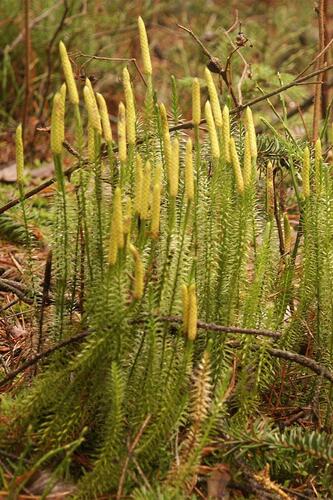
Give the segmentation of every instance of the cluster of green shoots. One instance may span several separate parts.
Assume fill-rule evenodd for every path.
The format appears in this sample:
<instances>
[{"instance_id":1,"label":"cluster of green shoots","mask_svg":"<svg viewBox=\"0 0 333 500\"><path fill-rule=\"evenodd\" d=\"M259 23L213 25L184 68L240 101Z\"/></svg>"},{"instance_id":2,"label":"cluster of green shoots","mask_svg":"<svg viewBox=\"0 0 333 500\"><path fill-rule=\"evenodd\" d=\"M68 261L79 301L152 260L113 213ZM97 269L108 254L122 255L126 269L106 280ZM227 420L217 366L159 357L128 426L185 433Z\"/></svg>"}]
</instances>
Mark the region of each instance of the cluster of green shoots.
<instances>
[{"instance_id":1,"label":"cluster of green shoots","mask_svg":"<svg viewBox=\"0 0 333 500\"><path fill-rule=\"evenodd\" d=\"M272 387L280 375L280 362L272 356L273 341L281 348L299 350L311 330L312 354L330 368L333 361L333 303L331 299L333 248L333 187L330 166L323 162L320 139L313 150L272 130L290 168L287 173L295 192L300 218L295 238L285 209L277 201L275 178L281 167L264 158L264 178L258 176L257 162L261 154L250 107L245 107L242 118L233 121L227 104L222 107L211 71L204 69L205 90L198 78L193 78L191 127L187 136L179 125L180 109L176 79L172 78L172 110L169 115L154 87L148 41L142 18L138 22L146 93L143 110L139 113L127 67L123 71L124 102L119 103L117 137L114 141L105 98L94 90L89 79L85 81L82 106L65 44L59 43L65 82L54 96L51 123L51 144L57 185L53 249L53 303L48 334L56 340L73 335L79 327L90 332L82 347L58 351L31 387L14 405L16 435L29 436L24 456L37 457L39 465L52 459L57 463L56 473L68 474L74 466L73 452L78 448L90 456L94 464L80 474L75 496L94 499L95 495L136 490L137 498L158 498L142 492L151 481L167 491L165 498L181 498L192 490L204 447L214 434L220 442L218 461L236 463L240 447L230 447L227 437L246 446L242 452L252 466L263 467L268 460L275 465L276 478L286 473L282 453L295 453L295 439L269 440L271 427L260 426L261 441L276 444L275 454L246 450L253 421L261 418L261 405L268 388ZM299 404L307 404L316 396L328 429L331 424L330 387L327 381L312 379L311 388L301 392ZM72 118L78 162L70 181L76 189L69 191L64 169L65 123ZM24 198L23 153L21 127L16 134L18 178L22 203ZM243 328L236 343L217 328L218 324ZM306 440L297 439L297 448L312 451ZM208 98L203 106L202 95L208 88ZM297 474L297 463L288 472Z\"/></svg>"}]
</instances>

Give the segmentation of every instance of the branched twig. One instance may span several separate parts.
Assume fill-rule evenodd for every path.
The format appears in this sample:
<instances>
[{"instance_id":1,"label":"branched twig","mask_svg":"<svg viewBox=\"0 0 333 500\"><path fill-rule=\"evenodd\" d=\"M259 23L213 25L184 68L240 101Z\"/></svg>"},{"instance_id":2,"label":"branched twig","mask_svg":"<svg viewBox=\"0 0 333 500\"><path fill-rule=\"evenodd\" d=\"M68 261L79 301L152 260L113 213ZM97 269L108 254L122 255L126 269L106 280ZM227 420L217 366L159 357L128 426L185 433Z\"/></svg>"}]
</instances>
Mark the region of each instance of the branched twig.
<instances>
[{"instance_id":1,"label":"branched twig","mask_svg":"<svg viewBox=\"0 0 333 500\"><path fill-rule=\"evenodd\" d=\"M296 363L307 368L333 383L333 373L324 366L318 363L314 360L305 356L289 351L267 346L266 352L275 357ZM16 377L20 373L39 362L43 358L47 357L55 351L73 343L81 341L91 334L93 330L87 330L56 344L45 351L41 352L25 362L15 370L9 373L4 379L0 381L0 387L5 385ZM206 323L198 320L197 324L199 328L212 331L227 333L235 333L276 337L280 334L276 332L272 332L268 330L244 329L235 327L227 327L211 323ZM165 317L157 318L161 321L174 322L180 323L182 321L181 317ZM261 349L261 345L253 345L251 349L256 350ZM233 344L232 347L239 347L239 344Z\"/></svg>"},{"instance_id":2,"label":"branched twig","mask_svg":"<svg viewBox=\"0 0 333 500\"><path fill-rule=\"evenodd\" d=\"M52 71L52 49L58 35L61 31L64 25L69 9L68 2L67 0L63 0L64 6L64 10L62 16L58 25L52 37L49 42L48 46L46 50L47 54L47 75L45 85L43 92L42 102L39 110L38 117L41 118L45 105L47 98L51 77Z\"/></svg>"},{"instance_id":3,"label":"branched twig","mask_svg":"<svg viewBox=\"0 0 333 500\"><path fill-rule=\"evenodd\" d=\"M238 107L238 102L233 90L231 82L228 75L228 60L225 67L224 67L219 58L213 56L191 29L184 26L178 24L179 28L180 28L190 34L194 40L198 43L205 55L209 58L209 62L207 65L208 69L212 72L220 75L227 86L230 94L236 107ZM228 59L230 63L230 59L232 54L231 54Z\"/></svg>"},{"instance_id":4,"label":"branched twig","mask_svg":"<svg viewBox=\"0 0 333 500\"><path fill-rule=\"evenodd\" d=\"M143 433L151 418L151 414L148 414L141 426L132 443L129 447L128 449L128 453L125 460L122 470L117 493L116 499L119 500L122 498L122 494L128 465L132 455L138 443L141 438Z\"/></svg>"},{"instance_id":5,"label":"branched twig","mask_svg":"<svg viewBox=\"0 0 333 500\"><path fill-rule=\"evenodd\" d=\"M318 363L314 360L308 357L296 353L275 348L269 346L266 350L269 354L275 357L289 361L294 362L309 369L315 373L325 378L333 384L333 373L324 366ZM253 346L254 349L260 349L260 346Z\"/></svg>"},{"instance_id":6,"label":"branched twig","mask_svg":"<svg viewBox=\"0 0 333 500\"><path fill-rule=\"evenodd\" d=\"M41 350L43 342L43 329L44 317L45 307L48 301L50 287L51 281L52 259L52 249L48 253L45 267L44 276L42 299L40 312L38 332L37 355Z\"/></svg>"},{"instance_id":7,"label":"branched twig","mask_svg":"<svg viewBox=\"0 0 333 500\"><path fill-rule=\"evenodd\" d=\"M102 56L98 56L85 54L81 52L77 55L77 57L81 57L88 58L88 60L80 67L83 67L89 63L92 60L108 61L113 62L130 62L134 63L135 66L145 86L147 87L147 84L145 79L139 67L135 58L114 58Z\"/></svg>"},{"instance_id":8,"label":"branched twig","mask_svg":"<svg viewBox=\"0 0 333 500\"><path fill-rule=\"evenodd\" d=\"M56 179L52 177L34 188L26 192L23 199L28 199L42 191L55 183ZM68 168L64 170L64 175L69 177L80 167L85 166L89 163L87 161L83 161L83 162L75 164ZM4 213L11 208L15 206L21 202L21 198L16 198L0 208L0 214ZM68 145L68 150L75 152L74 156L78 155L72 147Z\"/></svg>"},{"instance_id":9,"label":"branched twig","mask_svg":"<svg viewBox=\"0 0 333 500\"><path fill-rule=\"evenodd\" d=\"M19 299L28 304L32 304L34 300L26 296L25 292L20 285L20 284L15 282L15 284L10 281L12 280L1 279L0 277L0 290L12 293L16 295Z\"/></svg>"},{"instance_id":10,"label":"branched twig","mask_svg":"<svg viewBox=\"0 0 333 500\"><path fill-rule=\"evenodd\" d=\"M259 335L274 338L279 338L281 334L269 330L261 329L251 329L238 327L224 326L213 323L206 323L202 321L198 320L197 324L198 328L203 330L220 332L232 334L236 334ZM176 316L167 316L165 317L158 317L159 321L174 323L183 323L183 318Z\"/></svg>"},{"instance_id":11,"label":"branched twig","mask_svg":"<svg viewBox=\"0 0 333 500\"><path fill-rule=\"evenodd\" d=\"M17 368L9 373L5 378L0 381L0 387L5 385L16 377L16 376L32 366L36 365L42 358L46 358L54 352L64 347L73 343L82 341L85 338L92 332L88 331L85 331L80 333L62 341L58 343L46 350L36 355L30 359L26 361L21 365Z\"/></svg>"}]
</instances>

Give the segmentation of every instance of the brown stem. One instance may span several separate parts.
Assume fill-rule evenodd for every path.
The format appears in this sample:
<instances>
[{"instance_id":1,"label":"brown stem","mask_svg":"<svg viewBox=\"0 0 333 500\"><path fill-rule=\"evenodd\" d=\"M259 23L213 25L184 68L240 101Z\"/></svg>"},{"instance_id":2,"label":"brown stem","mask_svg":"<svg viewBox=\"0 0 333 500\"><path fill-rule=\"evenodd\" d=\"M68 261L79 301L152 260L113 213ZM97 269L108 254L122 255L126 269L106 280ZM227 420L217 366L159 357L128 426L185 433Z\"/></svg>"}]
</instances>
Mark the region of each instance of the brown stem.
<instances>
[{"instance_id":1,"label":"brown stem","mask_svg":"<svg viewBox=\"0 0 333 500\"><path fill-rule=\"evenodd\" d=\"M31 87L31 67L30 69L31 61L31 32L29 19L30 15L30 0L24 0L24 26L25 48L25 96L23 110L22 119L22 123L23 131L25 130L28 112L30 107Z\"/></svg>"},{"instance_id":2,"label":"brown stem","mask_svg":"<svg viewBox=\"0 0 333 500\"><path fill-rule=\"evenodd\" d=\"M41 305L39 323L38 336L37 351L37 355L41 351L43 344L43 329L44 317L45 307L48 301L49 293L51 282L52 258L52 250L50 250L47 256L44 274L43 290L42 295L42 301Z\"/></svg>"},{"instance_id":3,"label":"brown stem","mask_svg":"<svg viewBox=\"0 0 333 500\"><path fill-rule=\"evenodd\" d=\"M52 37L49 42L46 50L47 56L47 75L45 84L43 94L42 102L40 106L38 116L40 120L43 113L48 94L50 84L53 65L52 62L53 55L52 53L52 49L58 35L61 31L64 25L69 9L67 0L63 0L64 6L64 10L62 16L58 25Z\"/></svg>"},{"instance_id":4,"label":"brown stem","mask_svg":"<svg viewBox=\"0 0 333 500\"><path fill-rule=\"evenodd\" d=\"M322 90L323 90L321 77L318 74L317 81L315 86L314 95L313 125L313 139L314 143L318 138L319 134L320 123L322 116ZM319 0L318 17L319 43L320 56L317 61L317 66L320 67L325 63L325 53L323 52L325 47L325 0Z\"/></svg>"},{"instance_id":5,"label":"brown stem","mask_svg":"<svg viewBox=\"0 0 333 500\"><path fill-rule=\"evenodd\" d=\"M126 474L129 462L136 447L138 443L141 438L143 433L151 418L151 414L148 414L141 426L133 441L129 447L128 449L128 453L124 462L119 483L116 499L119 500L122 498L123 494L123 489L125 481Z\"/></svg>"}]
</instances>

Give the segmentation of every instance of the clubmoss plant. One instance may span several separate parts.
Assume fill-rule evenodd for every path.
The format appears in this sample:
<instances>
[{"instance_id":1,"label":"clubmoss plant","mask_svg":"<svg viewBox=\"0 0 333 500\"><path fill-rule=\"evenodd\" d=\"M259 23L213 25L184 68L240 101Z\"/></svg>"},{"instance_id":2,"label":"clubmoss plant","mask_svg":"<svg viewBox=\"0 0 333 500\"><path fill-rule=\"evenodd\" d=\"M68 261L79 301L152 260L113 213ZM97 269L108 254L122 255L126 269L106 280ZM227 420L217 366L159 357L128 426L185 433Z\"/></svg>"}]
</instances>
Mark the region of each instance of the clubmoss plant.
<instances>
[{"instance_id":1,"label":"clubmoss plant","mask_svg":"<svg viewBox=\"0 0 333 500\"><path fill-rule=\"evenodd\" d=\"M209 94L202 121L199 79L195 78L192 85L192 121L182 130L181 86L171 77L170 106L158 103L146 30L141 17L138 21L146 95L141 108L126 67L123 71L124 101L120 103L115 143L107 106L102 94L96 94L90 79L79 93L64 43L59 46L70 106L65 107L66 85L55 94L51 120L51 144L56 176L54 237L52 244L55 265L51 283L52 299L49 311L50 343L61 338L66 342L40 360L38 375L23 392L13 387L14 399L5 401L0 426L0 440L5 453L22 453L17 474L22 478L44 462L60 476L73 477L75 499L130 496L134 498L189 498L203 481L197 482L201 473L227 464L233 475L247 486L249 477L259 477L267 463L272 464L269 484L298 485L299 478L320 470L322 491L332 482L332 416L331 409L333 357L333 271L333 187L332 164L327 161L326 143L307 144L275 129L267 121L269 134L256 135L252 110L246 106L243 120L220 99L210 70L203 71ZM274 420L281 407L281 397L284 405L311 412L326 431L319 431L308 417L301 429L280 430L291 416L282 415L278 426ZM64 175L65 108L70 134L78 148L77 171L70 179ZM24 208L23 146L20 126L16 133L18 180L21 202ZM282 390L290 376L294 383Z\"/></svg>"}]
</instances>

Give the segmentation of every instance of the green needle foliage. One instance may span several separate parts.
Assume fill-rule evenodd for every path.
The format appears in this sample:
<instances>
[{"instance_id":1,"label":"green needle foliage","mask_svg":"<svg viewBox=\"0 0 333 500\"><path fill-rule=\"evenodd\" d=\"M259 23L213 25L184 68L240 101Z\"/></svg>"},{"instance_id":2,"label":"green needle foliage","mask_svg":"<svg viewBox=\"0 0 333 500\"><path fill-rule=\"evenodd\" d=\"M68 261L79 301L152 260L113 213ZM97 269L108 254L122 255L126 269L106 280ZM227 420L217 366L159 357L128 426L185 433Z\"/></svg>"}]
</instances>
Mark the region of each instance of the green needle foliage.
<instances>
[{"instance_id":1,"label":"green needle foliage","mask_svg":"<svg viewBox=\"0 0 333 500\"><path fill-rule=\"evenodd\" d=\"M325 489L332 479L332 383L303 366L277 361L269 348L274 347L308 355L331 371L333 367L333 181L331 165L325 162L319 141L311 155L296 141L273 130L257 142L251 112L248 108L241 119L230 124L228 108L222 111L209 78L212 103L205 105L208 133L200 129L200 89L196 79L193 104L194 130L187 135L171 127L181 122L181 102L175 77L171 82L171 110L168 116L154 87L148 43L143 23L139 18L140 39L147 90L143 108L137 110L127 69L124 74L125 97L119 108L118 145L113 140L103 96L96 96L88 80L83 93L88 120L81 114L76 86L64 44L60 46L69 99L66 108L67 122L72 118L76 144L80 155L79 168L70 179L75 188L69 191L63 169L65 86L55 95L51 138L57 185L53 246L53 300L48 317L50 341L56 342L82 331L89 333L82 343L73 343L51 355L31 385L11 399L4 398L0 431L1 447L23 455L17 474L44 463L63 476L75 480L74 498L91 499L103 495L132 495L135 499L190 498L196 485L199 464L228 463L237 477L245 469L257 474L269 463L271 467L271 484L298 484L304 474L320 473L319 487ZM317 424L301 430L296 426L281 431L267 415L267 400L272 405L281 388L281 404L298 406L317 416ZM298 227L294 235L279 199L275 180L281 174L294 191L289 202L297 205ZM203 328L197 320L244 329L235 339L211 326ZM217 443L214 454L203 453L209 443ZM272 330L280 335L265 336L261 330ZM245 329L259 329L255 336ZM87 457L79 466L78 455Z\"/></svg>"}]
</instances>

